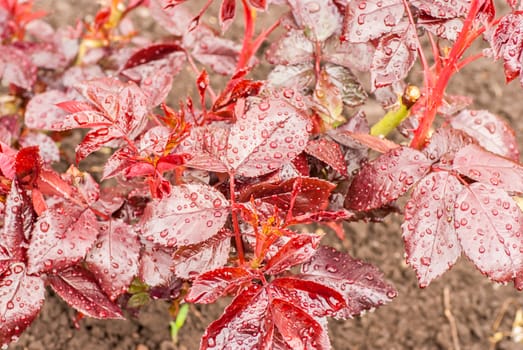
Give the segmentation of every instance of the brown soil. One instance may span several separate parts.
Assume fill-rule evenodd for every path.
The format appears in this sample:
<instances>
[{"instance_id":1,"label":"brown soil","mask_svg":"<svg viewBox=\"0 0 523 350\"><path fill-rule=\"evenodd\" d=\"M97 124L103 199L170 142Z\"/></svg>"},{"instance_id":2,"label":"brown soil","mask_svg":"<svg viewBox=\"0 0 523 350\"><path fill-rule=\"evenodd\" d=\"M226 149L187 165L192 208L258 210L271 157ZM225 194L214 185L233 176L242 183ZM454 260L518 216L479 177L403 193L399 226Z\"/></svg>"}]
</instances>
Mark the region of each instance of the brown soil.
<instances>
[{"instance_id":1,"label":"brown soil","mask_svg":"<svg viewBox=\"0 0 523 350\"><path fill-rule=\"evenodd\" d=\"M456 266L425 289L418 289L414 272L404 262L404 250L400 232L401 217L388 217L384 223L367 225L358 223L347 225L346 240L341 242L332 236L326 238L327 243L348 251L354 256L374 264L383 270L387 279L397 287L399 295L393 302L361 317L346 321L331 320L329 324L330 336L334 349L388 349L392 350L411 349L456 349L457 342L462 349L487 349L491 346L489 339L495 332L493 325L499 312L504 317L497 331L510 332L517 310L523 310L523 298L511 285L503 286L495 285L479 273L463 256ZM49 291L45 305L37 320L32 325L10 349L17 350L40 350L44 349L69 350L109 350L132 349L140 350L197 349L206 325L220 315L227 301L222 301L216 305L207 306L193 305L187 321L181 332L178 345L171 344L168 326L170 320L167 310L168 304L156 301L143 309L138 318L120 321L81 320L79 329L74 329L72 320L76 313ZM508 86L504 84L501 66L485 59L477 62L460 73L451 83L451 92L475 97L474 108L487 109L509 120L515 128L519 138L523 141L523 102L523 91L516 82ZM40 1L42 7L53 3L53 17L71 22L79 12L85 13L85 8L72 1ZM523 344L517 344L509 337L505 337L491 349L523 349ZM445 306L444 295L448 291L448 302Z\"/></svg>"}]
</instances>

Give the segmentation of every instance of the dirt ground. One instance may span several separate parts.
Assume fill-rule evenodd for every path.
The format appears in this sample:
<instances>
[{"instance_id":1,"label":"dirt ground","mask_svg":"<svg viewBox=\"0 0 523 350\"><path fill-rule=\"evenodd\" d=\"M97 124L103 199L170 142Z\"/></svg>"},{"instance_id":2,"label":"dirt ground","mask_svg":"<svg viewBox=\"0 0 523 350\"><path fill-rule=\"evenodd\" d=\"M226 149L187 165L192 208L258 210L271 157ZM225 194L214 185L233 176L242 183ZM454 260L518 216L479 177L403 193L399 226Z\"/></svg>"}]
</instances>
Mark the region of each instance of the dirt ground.
<instances>
[{"instance_id":1,"label":"dirt ground","mask_svg":"<svg viewBox=\"0 0 523 350\"><path fill-rule=\"evenodd\" d=\"M393 302L361 317L346 321L330 320L329 327L333 348L339 350L387 349L391 350L414 349L418 350L447 349L481 350L488 349L523 349L523 343L516 343L509 335L518 310L523 311L523 297L511 285L503 286L493 284L478 272L463 256L456 266L425 289L418 289L414 272L404 262L404 250L400 230L401 217L393 216L379 224L367 224L355 223L347 225L346 241L341 242L332 235L324 242L343 250L347 250L354 256L376 265L384 271L385 277L397 287L399 295ZM165 302L155 302L146 307L137 318L124 321L103 321L87 319L81 321L79 330L72 326L75 313L63 302L49 292L45 305L37 320L32 325L10 349L17 350L41 350L45 349L68 350L156 350L196 350L206 325L220 315L227 300L211 306L193 305L187 321L180 334L178 346L170 342L168 306ZM450 84L452 93L475 96L473 108L489 110L509 120L515 129L519 139L523 141L523 90L517 82L505 86L501 65L483 59L460 72ZM86 1L91 4L87 9L74 1L41 1L36 2L42 7L52 10L54 20L72 22L78 12L95 11L94 1ZM497 330L508 335L493 346L489 340ZM492 329L498 316L503 316L498 328Z\"/></svg>"}]
</instances>

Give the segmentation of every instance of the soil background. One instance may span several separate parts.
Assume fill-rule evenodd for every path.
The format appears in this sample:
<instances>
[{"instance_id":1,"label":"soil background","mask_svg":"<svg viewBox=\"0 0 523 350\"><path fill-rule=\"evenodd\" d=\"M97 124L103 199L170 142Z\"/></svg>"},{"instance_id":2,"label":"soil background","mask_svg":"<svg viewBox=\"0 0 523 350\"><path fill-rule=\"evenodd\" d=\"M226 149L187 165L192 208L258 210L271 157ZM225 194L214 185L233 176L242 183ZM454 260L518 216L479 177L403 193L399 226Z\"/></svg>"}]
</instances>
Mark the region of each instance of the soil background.
<instances>
[{"instance_id":1,"label":"soil background","mask_svg":"<svg viewBox=\"0 0 523 350\"><path fill-rule=\"evenodd\" d=\"M402 217L390 216L383 223L375 224L354 223L346 225L346 239L342 242L330 233L324 243L349 252L355 257L376 265L384 272L386 279L395 285L399 293L398 297L391 303L355 319L346 321L329 320L330 336L334 350L387 349L391 350L412 349L456 349L451 332L456 332L457 340L461 349L523 349L523 343L517 343L507 335L493 346L488 339L494 334L493 325L498 315L504 316L498 330L510 333L517 310L523 310L523 297L511 285L503 286L493 284L485 277L464 257L448 272L424 289L418 288L414 271L405 264L404 251L400 227ZM170 342L168 304L160 301L154 302L145 307L138 317L123 321L103 321L88 319L81 320L79 330L73 327L74 311L49 291L45 305L39 316L17 343L10 346L11 350L127 350L191 350L198 349L200 337L209 323L219 317L229 300L221 300L217 305L192 305L190 314L179 336L179 342L175 346ZM473 109L486 109L505 118L513 125L519 140L523 141L523 90L517 82L505 85L501 64L482 59L469 66L454 77L448 88L451 93L474 96ZM97 7L96 1L36 0L37 7L50 11L51 21L54 25L74 24L78 15L95 14ZM450 322L445 313L444 292L448 291L449 310L454 322ZM187 90L187 84L179 78L173 90ZM240 29L232 27L233 35L242 35ZM413 75L414 81L419 71ZM506 2L496 1L497 5ZM377 110L378 115L384 112Z\"/></svg>"}]
</instances>

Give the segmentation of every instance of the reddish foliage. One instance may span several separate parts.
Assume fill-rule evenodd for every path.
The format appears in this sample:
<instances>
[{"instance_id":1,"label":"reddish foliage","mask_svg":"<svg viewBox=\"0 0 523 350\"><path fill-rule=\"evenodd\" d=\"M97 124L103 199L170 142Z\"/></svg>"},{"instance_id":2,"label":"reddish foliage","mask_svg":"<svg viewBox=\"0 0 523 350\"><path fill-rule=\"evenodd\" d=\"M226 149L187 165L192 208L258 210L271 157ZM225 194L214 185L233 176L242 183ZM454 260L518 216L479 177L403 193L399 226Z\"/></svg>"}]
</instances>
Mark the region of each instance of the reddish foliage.
<instances>
[{"instance_id":1,"label":"reddish foliage","mask_svg":"<svg viewBox=\"0 0 523 350\"><path fill-rule=\"evenodd\" d=\"M220 1L217 29L200 23L211 2L194 14L184 0L114 1L75 30L55 30L31 10L32 1L0 0L0 78L10 86L1 96L0 143L0 345L11 343L35 319L42 305L47 285L77 311L90 317L121 319L126 308L137 308L150 298L165 298L175 303L212 303L226 295L234 297L222 316L206 329L200 348L330 349L326 317L347 319L391 301L397 293L377 268L320 243L323 235L302 224L326 225L344 239L343 221L380 221L386 215L402 211L397 199L405 197L403 233L407 263L415 270L420 287L426 287L465 254L481 272L497 283L513 281L517 289L523 289L523 214L517 200L523 193L523 171L514 131L508 123L488 111L464 109L471 99L444 94L450 78L467 64L485 54L504 61L506 81L522 76L523 16L517 1L507 1L513 10L497 19L493 0L417 1L390 0ZM148 6L152 16L170 35L155 42L140 35L127 15L139 6ZM287 3L290 13L260 32L256 26L257 11L271 11L272 3ZM264 42L279 24L286 30L268 46L264 56L272 66L265 80L254 80ZM371 129L361 106L371 94L389 110ZM423 70L424 86L418 89L404 81L418 57ZM221 35L241 16L244 20L241 44ZM491 48L477 55L465 56L467 49L484 33ZM195 75L183 90L170 91L178 73ZM63 146L82 133L77 129L88 129L73 155ZM405 140L387 139L387 133L398 126ZM430 46L431 60L418 41L424 34ZM173 92L180 101L176 110L168 106ZM82 162L79 169L70 164L90 156L92 162ZM435 117L442 117L441 127L433 131Z\"/></svg>"}]
</instances>

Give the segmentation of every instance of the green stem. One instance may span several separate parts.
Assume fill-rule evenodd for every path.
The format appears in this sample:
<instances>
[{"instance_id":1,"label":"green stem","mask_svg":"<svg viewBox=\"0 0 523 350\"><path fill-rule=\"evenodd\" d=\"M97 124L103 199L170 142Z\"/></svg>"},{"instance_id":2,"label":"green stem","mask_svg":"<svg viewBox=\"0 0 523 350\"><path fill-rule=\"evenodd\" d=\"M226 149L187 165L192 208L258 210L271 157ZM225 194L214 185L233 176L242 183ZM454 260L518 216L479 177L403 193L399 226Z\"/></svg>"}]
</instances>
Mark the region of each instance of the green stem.
<instances>
[{"instance_id":1,"label":"green stem","mask_svg":"<svg viewBox=\"0 0 523 350\"><path fill-rule=\"evenodd\" d=\"M400 106L397 108L386 113L384 117L375 124L371 129L370 133L372 136L383 137L387 136L390 132L394 130L402 121L406 119L409 114L408 111L407 106L400 101Z\"/></svg>"},{"instance_id":2,"label":"green stem","mask_svg":"<svg viewBox=\"0 0 523 350\"><path fill-rule=\"evenodd\" d=\"M179 310L175 321L171 321L170 324L170 333L173 344L176 344L178 339L177 338L179 330L182 328L185 322L188 315L189 309L189 303L185 303L181 305Z\"/></svg>"}]
</instances>

